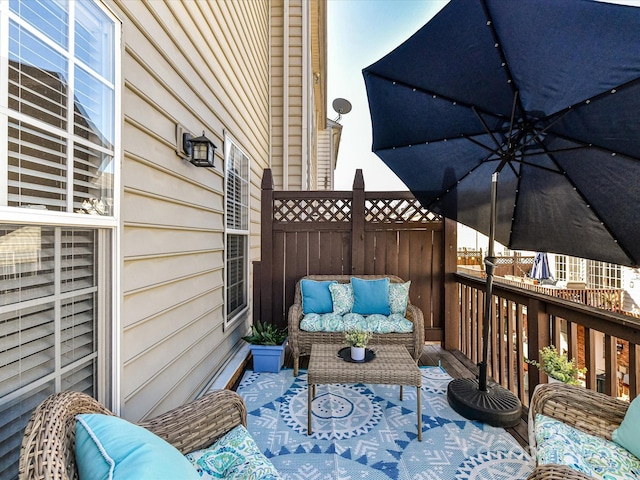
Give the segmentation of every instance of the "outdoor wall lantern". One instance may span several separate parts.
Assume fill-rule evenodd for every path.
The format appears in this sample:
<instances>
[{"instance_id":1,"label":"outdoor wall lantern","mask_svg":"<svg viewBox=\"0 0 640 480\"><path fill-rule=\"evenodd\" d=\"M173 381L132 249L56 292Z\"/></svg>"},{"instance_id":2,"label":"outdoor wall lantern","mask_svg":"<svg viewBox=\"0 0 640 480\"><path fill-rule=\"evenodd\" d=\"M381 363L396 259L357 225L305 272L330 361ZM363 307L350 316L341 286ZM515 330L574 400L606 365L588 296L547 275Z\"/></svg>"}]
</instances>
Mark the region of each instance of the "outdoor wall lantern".
<instances>
[{"instance_id":1,"label":"outdoor wall lantern","mask_svg":"<svg viewBox=\"0 0 640 480\"><path fill-rule=\"evenodd\" d=\"M184 127L177 125L177 139L179 144L177 150L178 155L184 159L188 160L194 165L198 167L214 167L214 156L216 145L209 139L205 135L204 130L201 136L197 137L193 137L191 133L184 131Z\"/></svg>"}]
</instances>

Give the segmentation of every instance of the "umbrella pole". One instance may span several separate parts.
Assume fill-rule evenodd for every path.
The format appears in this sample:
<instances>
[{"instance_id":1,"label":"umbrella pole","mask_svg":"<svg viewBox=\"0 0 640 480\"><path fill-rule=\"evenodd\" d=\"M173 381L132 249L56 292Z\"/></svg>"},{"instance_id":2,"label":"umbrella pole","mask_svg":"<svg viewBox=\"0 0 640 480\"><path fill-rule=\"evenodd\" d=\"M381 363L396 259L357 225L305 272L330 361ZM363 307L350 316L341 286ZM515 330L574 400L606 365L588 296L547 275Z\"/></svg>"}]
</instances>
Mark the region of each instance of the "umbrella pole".
<instances>
[{"instance_id":1,"label":"umbrella pole","mask_svg":"<svg viewBox=\"0 0 640 480\"><path fill-rule=\"evenodd\" d=\"M479 372L477 379L461 378L452 380L447 386L447 398L450 405L454 410L466 418L481 421L497 427L511 427L516 425L520 422L521 410L521 402L511 391L495 383L487 384L487 370L490 326L492 317L492 305L493 275L496 262L494 248L496 221L497 189L499 172L505 163L504 160L492 175L489 240L488 253L484 260L487 274L484 304L484 316L482 338L482 361L478 364Z\"/></svg>"},{"instance_id":2,"label":"umbrella pole","mask_svg":"<svg viewBox=\"0 0 640 480\"><path fill-rule=\"evenodd\" d=\"M487 370L489 341L488 340L491 320L492 318L492 302L493 279L496 259L494 246L495 238L497 191L499 171L492 173L489 238L488 253L484 260L486 275L486 286L484 304L484 314L482 340L483 344L482 355L482 361L478 364L479 370L479 375L478 379L480 391L487 391Z\"/></svg>"}]
</instances>

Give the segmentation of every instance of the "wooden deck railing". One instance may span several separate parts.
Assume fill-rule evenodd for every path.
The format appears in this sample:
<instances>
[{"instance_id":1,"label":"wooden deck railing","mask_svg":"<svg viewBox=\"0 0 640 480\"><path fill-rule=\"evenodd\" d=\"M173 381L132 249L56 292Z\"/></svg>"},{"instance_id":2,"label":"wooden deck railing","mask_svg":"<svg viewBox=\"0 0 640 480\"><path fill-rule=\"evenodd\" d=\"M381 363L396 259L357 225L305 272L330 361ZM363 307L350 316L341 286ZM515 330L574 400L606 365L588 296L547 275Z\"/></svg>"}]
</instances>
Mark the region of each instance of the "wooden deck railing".
<instances>
[{"instance_id":1,"label":"wooden deck railing","mask_svg":"<svg viewBox=\"0 0 640 480\"><path fill-rule=\"evenodd\" d=\"M556 288L552 286L538 284L528 283L522 279L496 278L497 281L539 293L544 294L611 311L619 311L621 303L621 290L613 288Z\"/></svg>"},{"instance_id":2,"label":"wooden deck railing","mask_svg":"<svg viewBox=\"0 0 640 480\"><path fill-rule=\"evenodd\" d=\"M620 384L618 355L626 349L625 356L628 360L628 395L631 400L640 394L639 376L640 366L640 320L619 313L608 311L538 292L507 284L495 279L493 291L493 309L488 366L488 373L494 380L510 390L519 397L526 407L529 403L529 397L536 385L547 381L546 375L525 363L525 358L538 359L538 349L551 344L561 347L561 338L565 341L569 358L576 358L581 366L586 366L588 370L584 379L586 388L596 390L599 382L604 392L613 396L620 396ZM459 323L452 331L458 331L460 350L475 362L479 362L482 350L482 328L485 287L484 279L458 272L455 276L459 289ZM596 346L596 338L603 338L604 347ZM597 371L596 364L604 365L602 374ZM603 355L604 361L597 362L596 355Z\"/></svg>"}]
</instances>

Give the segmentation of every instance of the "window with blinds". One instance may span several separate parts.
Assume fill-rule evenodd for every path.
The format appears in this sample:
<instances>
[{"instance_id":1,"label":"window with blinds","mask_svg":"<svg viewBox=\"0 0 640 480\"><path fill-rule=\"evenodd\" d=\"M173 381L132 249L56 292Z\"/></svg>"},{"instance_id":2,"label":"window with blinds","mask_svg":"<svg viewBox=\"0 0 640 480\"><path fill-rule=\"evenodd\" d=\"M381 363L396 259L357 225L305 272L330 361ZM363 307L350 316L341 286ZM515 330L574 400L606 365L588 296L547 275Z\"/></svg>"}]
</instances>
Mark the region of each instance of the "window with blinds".
<instances>
[{"instance_id":1,"label":"window with blinds","mask_svg":"<svg viewBox=\"0 0 640 480\"><path fill-rule=\"evenodd\" d=\"M0 208L25 217L25 224L0 223L0 480L17 478L17 464L23 431L33 409L50 394L69 389L85 392L104 401L110 397L110 352L105 350L111 341L113 240L118 223L114 215L115 149L119 34L116 21L97 1L69 2L65 0L0 0L0 45L4 45L6 55L0 56L0 77L6 97L0 110L0 128L5 130L6 146L0 151ZM76 215L72 225L65 225L70 213ZM46 215L33 215L33 208L44 211ZM98 225L94 215L107 216Z\"/></svg>"},{"instance_id":2,"label":"window with blinds","mask_svg":"<svg viewBox=\"0 0 640 480\"><path fill-rule=\"evenodd\" d=\"M51 393L68 389L82 391L96 397L98 358L97 333L98 296L106 293L99 291L97 255L100 248L97 230L86 228L2 225L0 229L0 433L0 451L6 452L0 460L0 478L15 478L17 471L16 465L23 431L32 409Z\"/></svg>"},{"instance_id":3,"label":"window with blinds","mask_svg":"<svg viewBox=\"0 0 640 480\"><path fill-rule=\"evenodd\" d=\"M249 208L250 164L249 159L230 138L226 136L225 141L226 191L226 321L230 322L241 312L248 307L248 268Z\"/></svg>"},{"instance_id":4,"label":"window with blinds","mask_svg":"<svg viewBox=\"0 0 640 480\"><path fill-rule=\"evenodd\" d=\"M107 215L113 215L113 188L115 74L114 53L115 23L96 3L35 0L11 0L9 5L8 40L7 78L9 115L5 118L8 134L8 179L7 205L19 207L35 206L46 210Z\"/></svg>"}]
</instances>

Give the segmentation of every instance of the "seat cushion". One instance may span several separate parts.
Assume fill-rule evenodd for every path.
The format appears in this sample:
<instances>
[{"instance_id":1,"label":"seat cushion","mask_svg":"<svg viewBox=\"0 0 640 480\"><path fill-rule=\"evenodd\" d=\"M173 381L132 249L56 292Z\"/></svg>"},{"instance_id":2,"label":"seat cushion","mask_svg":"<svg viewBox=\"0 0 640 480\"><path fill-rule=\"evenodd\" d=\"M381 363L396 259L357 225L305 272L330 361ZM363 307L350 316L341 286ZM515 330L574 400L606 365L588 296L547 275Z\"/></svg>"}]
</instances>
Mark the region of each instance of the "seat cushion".
<instances>
[{"instance_id":1,"label":"seat cushion","mask_svg":"<svg viewBox=\"0 0 640 480\"><path fill-rule=\"evenodd\" d=\"M365 316L353 313L342 315L331 314L313 314L305 315L301 321L300 325L300 329L307 332L341 332L357 330L366 331L383 334L388 333L409 333L413 331L413 323L399 314L393 314L388 316L376 314Z\"/></svg>"},{"instance_id":2,"label":"seat cushion","mask_svg":"<svg viewBox=\"0 0 640 480\"><path fill-rule=\"evenodd\" d=\"M300 329L307 332L343 332L347 330L361 330L365 329L366 321L364 316L357 314L350 313L343 315L339 315L332 313L327 314L309 314L304 316L300 323Z\"/></svg>"},{"instance_id":3,"label":"seat cushion","mask_svg":"<svg viewBox=\"0 0 640 480\"><path fill-rule=\"evenodd\" d=\"M413 323L400 314L395 313L387 316L376 314L370 315L366 317L366 325L365 330L375 333L379 333L383 334L388 333L411 333L413 330Z\"/></svg>"},{"instance_id":4,"label":"seat cushion","mask_svg":"<svg viewBox=\"0 0 640 480\"><path fill-rule=\"evenodd\" d=\"M186 459L194 466L201 479L207 480L211 479L274 480L281 478L272 463L264 456L251 436L244 426L239 425L220 438L209 448L195 451L185 455Z\"/></svg>"},{"instance_id":5,"label":"seat cushion","mask_svg":"<svg viewBox=\"0 0 640 480\"><path fill-rule=\"evenodd\" d=\"M196 480L200 478L197 472L178 450L169 443L147 430L118 417L100 414L82 414L76 416L76 429L75 454L80 480L156 479L163 478L178 478L186 480Z\"/></svg>"},{"instance_id":6,"label":"seat cushion","mask_svg":"<svg viewBox=\"0 0 640 480\"><path fill-rule=\"evenodd\" d=\"M640 460L625 449L615 443L598 436L590 435L552 418L537 414L535 421L535 432L537 447L537 464L547 464L552 463L566 465L589 476L599 479L608 480L620 479L625 480L631 480L640 478Z\"/></svg>"}]
</instances>

